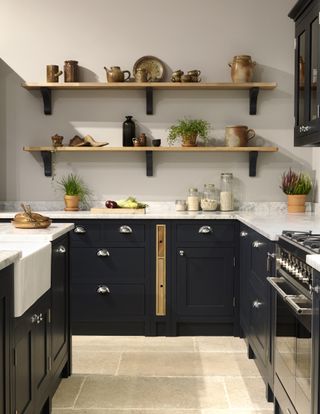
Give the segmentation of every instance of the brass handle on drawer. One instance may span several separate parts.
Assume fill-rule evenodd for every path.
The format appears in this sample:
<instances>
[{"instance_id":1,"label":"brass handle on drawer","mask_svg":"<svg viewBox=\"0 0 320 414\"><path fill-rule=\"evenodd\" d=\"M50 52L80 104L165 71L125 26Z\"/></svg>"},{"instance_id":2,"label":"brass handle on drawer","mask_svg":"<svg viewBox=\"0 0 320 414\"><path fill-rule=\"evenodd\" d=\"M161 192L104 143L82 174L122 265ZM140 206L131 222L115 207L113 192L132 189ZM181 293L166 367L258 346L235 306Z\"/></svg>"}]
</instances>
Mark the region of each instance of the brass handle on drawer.
<instances>
[{"instance_id":1,"label":"brass handle on drawer","mask_svg":"<svg viewBox=\"0 0 320 414\"><path fill-rule=\"evenodd\" d=\"M127 225L122 225L121 227L120 225L119 232L125 234L133 233L133 231L131 227Z\"/></svg>"},{"instance_id":2,"label":"brass handle on drawer","mask_svg":"<svg viewBox=\"0 0 320 414\"><path fill-rule=\"evenodd\" d=\"M252 305L253 308L258 309L263 305L263 303L258 301L259 300L255 300Z\"/></svg>"},{"instance_id":3,"label":"brass handle on drawer","mask_svg":"<svg viewBox=\"0 0 320 414\"><path fill-rule=\"evenodd\" d=\"M82 234L86 233L86 229L82 226L76 226L74 229L74 233L78 234Z\"/></svg>"},{"instance_id":4,"label":"brass handle on drawer","mask_svg":"<svg viewBox=\"0 0 320 414\"><path fill-rule=\"evenodd\" d=\"M101 257L105 257L110 256L110 254L108 250L106 249L99 249L97 252L97 256Z\"/></svg>"},{"instance_id":5,"label":"brass handle on drawer","mask_svg":"<svg viewBox=\"0 0 320 414\"><path fill-rule=\"evenodd\" d=\"M203 234L208 234L213 232L213 230L211 226L203 226L199 229L198 233Z\"/></svg>"},{"instance_id":6,"label":"brass handle on drawer","mask_svg":"<svg viewBox=\"0 0 320 414\"><path fill-rule=\"evenodd\" d=\"M248 235L249 234L245 231L241 231L240 233L240 237L247 237Z\"/></svg>"},{"instance_id":7,"label":"brass handle on drawer","mask_svg":"<svg viewBox=\"0 0 320 414\"><path fill-rule=\"evenodd\" d=\"M97 291L97 293L102 295L109 294L111 293L110 289L105 285L100 285L102 286L98 286Z\"/></svg>"},{"instance_id":8,"label":"brass handle on drawer","mask_svg":"<svg viewBox=\"0 0 320 414\"><path fill-rule=\"evenodd\" d=\"M62 254L66 253L66 249L65 246L61 245L54 251L57 253Z\"/></svg>"},{"instance_id":9,"label":"brass handle on drawer","mask_svg":"<svg viewBox=\"0 0 320 414\"><path fill-rule=\"evenodd\" d=\"M254 248L258 248L262 246L264 244L261 242L257 241L253 241L252 245Z\"/></svg>"}]
</instances>

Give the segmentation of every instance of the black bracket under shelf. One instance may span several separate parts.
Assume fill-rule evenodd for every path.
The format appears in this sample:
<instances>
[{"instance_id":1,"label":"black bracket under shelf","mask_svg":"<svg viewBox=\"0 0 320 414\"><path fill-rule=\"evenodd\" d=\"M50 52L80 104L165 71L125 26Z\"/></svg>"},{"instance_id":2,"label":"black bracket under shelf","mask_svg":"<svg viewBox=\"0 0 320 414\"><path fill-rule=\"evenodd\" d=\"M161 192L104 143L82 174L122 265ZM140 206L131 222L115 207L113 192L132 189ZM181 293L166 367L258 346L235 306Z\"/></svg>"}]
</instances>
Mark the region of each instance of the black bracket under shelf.
<instances>
[{"instance_id":1,"label":"black bracket under shelf","mask_svg":"<svg viewBox=\"0 0 320 414\"><path fill-rule=\"evenodd\" d=\"M258 151L250 151L249 154L249 176L252 177L256 177L256 170L258 154Z\"/></svg>"},{"instance_id":2,"label":"black bracket under shelf","mask_svg":"<svg viewBox=\"0 0 320 414\"><path fill-rule=\"evenodd\" d=\"M153 88L151 87L146 87L146 114L149 115L153 115Z\"/></svg>"},{"instance_id":3,"label":"black bracket under shelf","mask_svg":"<svg viewBox=\"0 0 320 414\"><path fill-rule=\"evenodd\" d=\"M260 89L259 87L254 87L249 89L249 101L250 99L249 106L249 111L250 115L256 115L257 111L257 100Z\"/></svg>"},{"instance_id":4,"label":"black bracket under shelf","mask_svg":"<svg viewBox=\"0 0 320 414\"><path fill-rule=\"evenodd\" d=\"M48 151L41 151L41 155L43 160L44 168L44 175L47 177L51 177L52 175L52 152Z\"/></svg>"},{"instance_id":5,"label":"black bracket under shelf","mask_svg":"<svg viewBox=\"0 0 320 414\"><path fill-rule=\"evenodd\" d=\"M47 115L51 115L52 113L52 92L50 88L45 87L41 87L40 89L42 96L43 100L44 114Z\"/></svg>"},{"instance_id":6,"label":"black bracket under shelf","mask_svg":"<svg viewBox=\"0 0 320 414\"><path fill-rule=\"evenodd\" d=\"M146 174L148 177L153 176L153 152L151 151L146 151Z\"/></svg>"}]
</instances>

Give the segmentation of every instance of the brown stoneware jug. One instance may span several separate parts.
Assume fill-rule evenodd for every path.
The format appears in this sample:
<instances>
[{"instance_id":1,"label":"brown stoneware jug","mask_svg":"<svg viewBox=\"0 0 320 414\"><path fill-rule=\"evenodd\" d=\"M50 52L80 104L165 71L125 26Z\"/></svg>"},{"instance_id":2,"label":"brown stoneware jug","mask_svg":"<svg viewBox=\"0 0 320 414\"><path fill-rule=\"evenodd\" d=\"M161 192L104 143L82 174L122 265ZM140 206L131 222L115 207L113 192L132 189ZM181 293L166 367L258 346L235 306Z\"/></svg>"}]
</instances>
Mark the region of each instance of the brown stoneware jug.
<instances>
[{"instance_id":1,"label":"brown stoneware jug","mask_svg":"<svg viewBox=\"0 0 320 414\"><path fill-rule=\"evenodd\" d=\"M234 56L233 61L228 64L231 69L231 77L233 82L236 83L241 83L252 82L253 74L253 70L256 64L256 62L252 61L251 56L247 55L237 55L239 56Z\"/></svg>"}]
</instances>

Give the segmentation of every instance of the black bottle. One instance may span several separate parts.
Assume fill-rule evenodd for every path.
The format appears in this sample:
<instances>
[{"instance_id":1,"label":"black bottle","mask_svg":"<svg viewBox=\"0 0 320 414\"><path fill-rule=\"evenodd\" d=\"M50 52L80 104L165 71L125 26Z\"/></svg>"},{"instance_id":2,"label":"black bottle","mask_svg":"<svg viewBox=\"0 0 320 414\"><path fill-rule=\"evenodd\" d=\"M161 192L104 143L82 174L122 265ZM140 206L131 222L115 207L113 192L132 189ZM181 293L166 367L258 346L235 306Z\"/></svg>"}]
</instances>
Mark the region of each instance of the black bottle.
<instances>
[{"instance_id":1,"label":"black bottle","mask_svg":"<svg viewBox=\"0 0 320 414\"><path fill-rule=\"evenodd\" d=\"M135 124L133 120L132 122L132 116L126 116L126 121L124 121L123 126L123 145L124 147L128 147L133 146L132 138L136 137L135 136Z\"/></svg>"}]
</instances>

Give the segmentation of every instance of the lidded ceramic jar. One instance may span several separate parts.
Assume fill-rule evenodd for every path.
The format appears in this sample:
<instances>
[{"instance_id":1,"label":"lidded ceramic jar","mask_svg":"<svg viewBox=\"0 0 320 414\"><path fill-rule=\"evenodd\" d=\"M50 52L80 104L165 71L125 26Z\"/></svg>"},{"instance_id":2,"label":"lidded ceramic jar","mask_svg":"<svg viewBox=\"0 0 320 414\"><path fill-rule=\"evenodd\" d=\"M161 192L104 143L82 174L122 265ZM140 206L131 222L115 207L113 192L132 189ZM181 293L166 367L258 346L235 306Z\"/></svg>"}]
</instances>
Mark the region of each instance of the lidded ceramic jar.
<instances>
[{"instance_id":1,"label":"lidded ceramic jar","mask_svg":"<svg viewBox=\"0 0 320 414\"><path fill-rule=\"evenodd\" d=\"M256 62L252 61L251 56L247 55L237 55L239 56L234 56L233 61L228 64L230 66L231 70L231 77L233 82L235 83L252 82L253 76L253 70L256 64Z\"/></svg>"}]
</instances>

